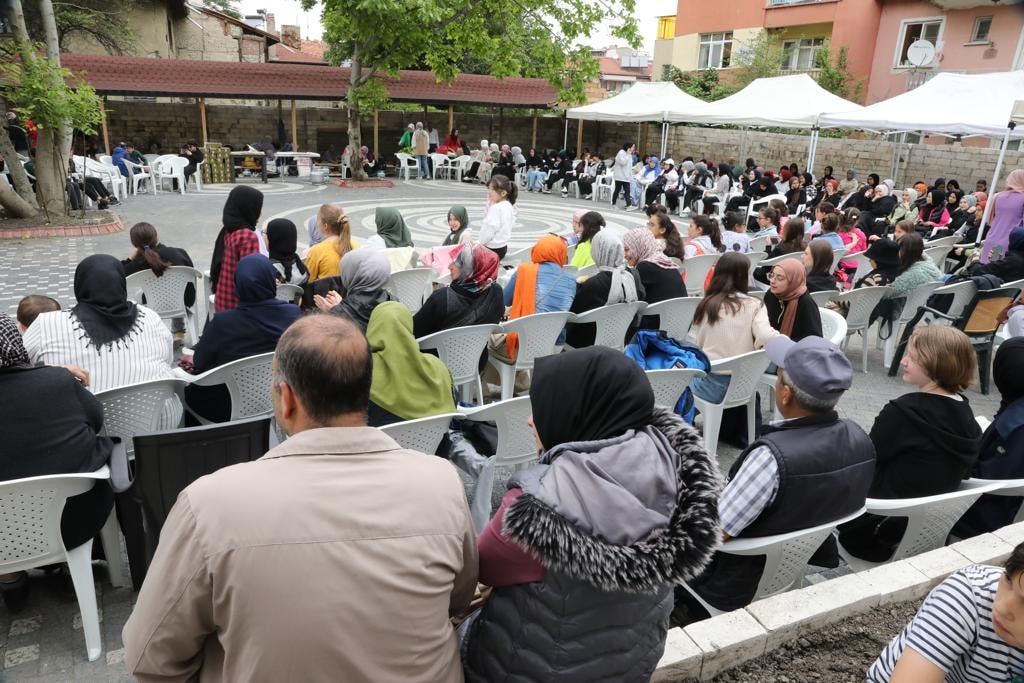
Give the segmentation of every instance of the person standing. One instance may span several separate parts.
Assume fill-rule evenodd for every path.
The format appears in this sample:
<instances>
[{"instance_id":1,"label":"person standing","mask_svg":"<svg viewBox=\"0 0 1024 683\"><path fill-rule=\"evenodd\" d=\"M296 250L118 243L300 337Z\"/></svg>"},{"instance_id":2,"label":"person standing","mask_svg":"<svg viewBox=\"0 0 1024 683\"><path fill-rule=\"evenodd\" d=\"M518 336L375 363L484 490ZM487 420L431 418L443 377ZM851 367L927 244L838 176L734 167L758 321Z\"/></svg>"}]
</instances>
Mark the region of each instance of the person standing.
<instances>
[{"instance_id":1,"label":"person standing","mask_svg":"<svg viewBox=\"0 0 1024 683\"><path fill-rule=\"evenodd\" d=\"M353 323L331 314L300 318L281 338L275 354L271 391L277 422L290 438L256 461L225 468L191 483L179 496L162 529L156 553L123 634L127 669L142 683L172 680L233 681L336 680L458 683L463 677L452 615L465 611L475 592L478 565L474 531L459 476L446 461L402 448L386 434L365 425L372 370L368 342Z\"/></svg>"},{"instance_id":2,"label":"person standing","mask_svg":"<svg viewBox=\"0 0 1024 683\"><path fill-rule=\"evenodd\" d=\"M226 201L222 214L222 227L216 239L211 263L210 276L215 295L215 310L219 312L235 308L238 304L238 298L235 289L235 270L239 261L246 255L260 252L260 245L255 230L262 209L263 195L259 190L248 186L238 186L232 189Z\"/></svg>"},{"instance_id":3,"label":"person standing","mask_svg":"<svg viewBox=\"0 0 1024 683\"><path fill-rule=\"evenodd\" d=\"M997 260L1005 254L1010 233L1015 227L1024 224L1024 169L1016 169L1007 176L1005 190L992 196L993 205L990 212L989 221L990 226L984 241L981 254L981 263L987 263L991 260Z\"/></svg>"},{"instance_id":4,"label":"person standing","mask_svg":"<svg viewBox=\"0 0 1024 683\"><path fill-rule=\"evenodd\" d=\"M398 143L399 151L412 146L412 137L415 127L413 123L409 123L406 130L403 133Z\"/></svg>"},{"instance_id":5,"label":"person standing","mask_svg":"<svg viewBox=\"0 0 1024 683\"><path fill-rule=\"evenodd\" d=\"M516 216L514 207L518 194L518 186L505 175L494 175L488 183L488 196L490 204L485 213L482 223L479 236L479 242L496 253L501 260L506 254Z\"/></svg>"},{"instance_id":6,"label":"person standing","mask_svg":"<svg viewBox=\"0 0 1024 683\"><path fill-rule=\"evenodd\" d=\"M418 176L421 180L430 178L429 157L429 134L424 130L422 122L417 122L412 136L412 140L413 154L417 157L418 171Z\"/></svg>"},{"instance_id":7,"label":"person standing","mask_svg":"<svg viewBox=\"0 0 1024 683\"><path fill-rule=\"evenodd\" d=\"M631 189L633 157L636 147L632 142L625 142L616 155L613 164L613 172L614 188L611 201L612 205L615 205L620 192L625 195L626 208L630 209L632 205L631 196Z\"/></svg>"}]
</instances>

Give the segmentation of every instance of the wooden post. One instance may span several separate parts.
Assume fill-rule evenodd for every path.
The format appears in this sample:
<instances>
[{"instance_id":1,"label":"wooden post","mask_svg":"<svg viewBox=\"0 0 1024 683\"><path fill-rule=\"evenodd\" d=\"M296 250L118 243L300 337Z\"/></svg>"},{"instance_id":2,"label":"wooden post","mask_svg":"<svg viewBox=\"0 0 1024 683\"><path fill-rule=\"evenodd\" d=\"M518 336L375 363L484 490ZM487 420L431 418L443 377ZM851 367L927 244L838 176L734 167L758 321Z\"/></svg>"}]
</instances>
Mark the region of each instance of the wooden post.
<instances>
[{"instance_id":1,"label":"wooden post","mask_svg":"<svg viewBox=\"0 0 1024 683\"><path fill-rule=\"evenodd\" d=\"M498 144L500 145L502 144L503 128L503 107L499 107L498 137Z\"/></svg>"},{"instance_id":2,"label":"wooden post","mask_svg":"<svg viewBox=\"0 0 1024 683\"><path fill-rule=\"evenodd\" d=\"M576 158L580 158L582 152L583 140L583 128L584 122L582 118L578 120L577 139L576 154Z\"/></svg>"},{"instance_id":3,"label":"wooden post","mask_svg":"<svg viewBox=\"0 0 1024 683\"><path fill-rule=\"evenodd\" d=\"M112 152L110 145L109 139L108 124L106 114L106 98L104 97L101 102L101 128L103 137L104 147L106 154L111 154Z\"/></svg>"},{"instance_id":4,"label":"wooden post","mask_svg":"<svg viewBox=\"0 0 1024 683\"><path fill-rule=\"evenodd\" d=\"M376 108L374 111L373 146L373 152L375 157L379 157L379 112Z\"/></svg>"},{"instance_id":5,"label":"wooden post","mask_svg":"<svg viewBox=\"0 0 1024 683\"><path fill-rule=\"evenodd\" d=\"M644 122L642 128L641 141L639 149L641 154L648 154L648 142L649 126L648 122Z\"/></svg>"},{"instance_id":6,"label":"wooden post","mask_svg":"<svg viewBox=\"0 0 1024 683\"><path fill-rule=\"evenodd\" d=\"M448 109L448 130L449 132L455 128L454 121L454 109L452 104L449 104Z\"/></svg>"},{"instance_id":7,"label":"wooden post","mask_svg":"<svg viewBox=\"0 0 1024 683\"><path fill-rule=\"evenodd\" d=\"M283 107L282 100L278 98L278 116L279 120L283 120Z\"/></svg>"},{"instance_id":8,"label":"wooden post","mask_svg":"<svg viewBox=\"0 0 1024 683\"><path fill-rule=\"evenodd\" d=\"M423 121L425 130L429 132L429 128L427 127L428 111L428 107L425 103L423 106Z\"/></svg>"},{"instance_id":9,"label":"wooden post","mask_svg":"<svg viewBox=\"0 0 1024 683\"><path fill-rule=\"evenodd\" d=\"M208 132L205 102L205 98L201 97L198 100L200 116L201 130L201 137L204 148L208 142Z\"/></svg>"},{"instance_id":10,"label":"wooden post","mask_svg":"<svg viewBox=\"0 0 1024 683\"><path fill-rule=\"evenodd\" d=\"M537 113L537 109L538 108L534 107L532 113L532 130L531 147L536 149L537 139L538 118Z\"/></svg>"},{"instance_id":11,"label":"wooden post","mask_svg":"<svg viewBox=\"0 0 1024 683\"><path fill-rule=\"evenodd\" d=\"M297 113L296 102L293 98L291 101L291 129L292 133L291 137L292 143L292 151L295 152L299 151L297 143Z\"/></svg>"}]
</instances>

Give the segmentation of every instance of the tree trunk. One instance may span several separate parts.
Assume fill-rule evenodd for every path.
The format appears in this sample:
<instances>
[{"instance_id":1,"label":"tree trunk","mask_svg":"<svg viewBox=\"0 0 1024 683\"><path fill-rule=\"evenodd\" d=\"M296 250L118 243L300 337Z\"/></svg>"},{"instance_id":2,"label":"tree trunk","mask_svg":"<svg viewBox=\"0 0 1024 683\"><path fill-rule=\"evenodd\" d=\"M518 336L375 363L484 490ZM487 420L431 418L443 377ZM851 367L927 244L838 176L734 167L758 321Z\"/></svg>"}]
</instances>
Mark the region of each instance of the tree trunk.
<instances>
[{"instance_id":1,"label":"tree trunk","mask_svg":"<svg viewBox=\"0 0 1024 683\"><path fill-rule=\"evenodd\" d=\"M349 163L352 173L353 180L365 180L366 176L360 156L361 140L361 122L359 108L351 94L358 85L362 75L361 61L358 49L353 52L351 63L349 94L346 98L346 104L348 127L349 149Z\"/></svg>"},{"instance_id":2,"label":"tree trunk","mask_svg":"<svg viewBox=\"0 0 1024 683\"><path fill-rule=\"evenodd\" d=\"M28 218L38 214L38 209L31 205L18 195L5 178L0 178L0 204L9 214L15 218Z\"/></svg>"},{"instance_id":3,"label":"tree trunk","mask_svg":"<svg viewBox=\"0 0 1024 683\"><path fill-rule=\"evenodd\" d=\"M66 190L69 156L73 130L63 122L61 125L40 129L38 134L36 164L37 172L37 192L41 208L48 214L48 220L55 215L68 215L70 207ZM39 4L42 22L44 28L47 56L60 65L60 53L59 40L53 6L51 0L39 0ZM54 88L63 87L63 83L55 79Z\"/></svg>"},{"instance_id":4,"label":"tree trunk","mask_svg":"<svg viewBox=\"0 0 1024 683\"><path fill-rule=\"evenodd\" d=\"M6 170L10 173L17 195L32 208L34 213L39 210L31 183L23 166L17 160L18 158L8 135L4 132L0 132L0 157L11 160L10 164L5 165ZM0 99L0 119L6 120L6 104Z\"/></svg>"},{"instance_id":5,"label":"tree trunk","mask_svg":"<svg viewBox=\"0 0 1024 683\"><path fill-rule=\"evenodd\" d=\"M45 38L45 43L48 57L60 64L60 50L59 39L53 6L51 0L39 0L39 7Z\"/></svg>"}]
</instances>

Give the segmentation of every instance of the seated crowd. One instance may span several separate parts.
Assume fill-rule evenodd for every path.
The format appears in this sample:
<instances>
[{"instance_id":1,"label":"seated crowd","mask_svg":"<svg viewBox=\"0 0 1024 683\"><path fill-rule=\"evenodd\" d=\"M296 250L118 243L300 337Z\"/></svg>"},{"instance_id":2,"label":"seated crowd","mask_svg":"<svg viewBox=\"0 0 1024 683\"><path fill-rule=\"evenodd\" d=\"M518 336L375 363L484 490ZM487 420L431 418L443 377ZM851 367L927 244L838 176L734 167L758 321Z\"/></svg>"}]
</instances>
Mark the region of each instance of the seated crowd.
<instances>
[{"instance_id":1,"label":"seated crowd","mask_svg":"<svg viewBox=\"0 0 1024 683\"><path fill-rule=\"evenodd\" d=\"M603 174L563 152L546 161L533 151L522 163L483 142L471 177L487 178L487 203L477 229L464 206L450 207L444 243L418 250L399 210L376 208L374 234L360 245L343 208L326 203L305 224L309 246L303 254L294 222L277 218L258 230L264 195L250 186L235 186L225 202L210 269L215 312L190 352L176 353L175 331L128 291L128 274L194 265L185 250L162 244L150 223L133 225L129 258L93 254L77 265L72 309L42 294L24 297L15 320L0 314L0 392L22 397L1 414L3 479L98 470L111 456L96 392L175 375L175 366L197 375L246 356L274 352L271 394L277 426L288 438L256 461L219 470L185 488L170 513L123 637L126 666L140 680L286 680L300 672L309 679L441 681L546 680L645 681L663 654L668 629L751 603L765 567L763 558L732 555L722 541L778 535L849 518L814 554L812 565L836 568L840 552L879 563L893 557L907 520L859 515L866 498L906 498L953 492L966 477L1024 478L1024 338L1010 338L994 354L993 379L1003 399L991 425L982 432L965 393L978 368L971 340L955 326L921 326L910 335L899 367L910 392L884 405L867 432L836 409L855 378L845 352L826 338L814 292L890 284L894 308L915 286L944 276L923 253L925 239L952 234L967 241L985 192L969 201L944 181L894 197L891 184L870 173L862 186L851 168L843 182L783 168L776 177L749 160L744 171L706 161L634 160L635 145L625 144L613 161L613 202L624 192L627 208L646 206L648 224L620 233L597 211L578 211L565 234L544 234L522 262L503 269L516 218L516 166L526 166L526 189L545 192ZM420 349L417 339L440 331L557 311L577 314L620 303L658 303L687 296L700 291L690 338L674 341L713 362L764 349L775 377L773 399L781 420L749 427L726 411L720 438L742 448L726 477L677 406L659 406L642 366L621 351L595 345L595 324L569 323L551 354L515 377L515 391L527 392L539 462L514 473L486 526L474 528L462 482L449 463L401 447L377 427L457 411L457 388L444 361ZM948 671L973 672L987 656L1022 674L1018 629L1024 550L1018 547L1005 568L973 567L956 573L931 594L912 624L889 645L868 673L870 681L943 681ZM995 222L982 248L967 247L962 277L1024 278L1024 229ZM69 549L96 535L111 512L113 491L103 482L67 503L60 525ZM953 532L962 538L1010 524L1021 500L985 495L965 514ZM444 276L414 314L389 291L391 275L423 264ZM188 411L214 423L230 420L230 396L224 387L188 387L182 395ZM499 383L492 362L514 363L520 341L514 333L492 335L477 368L490 384ZM709 372L689 385L702 404L722 404L733 376ZM0 575L0 593L13 612L29 600L25 572ZM685 281L686 260L720 254L705 282ZM686 238L658 200L692 211ZM176 397L164 407L164 424L180 426L184 408ZM743 206L780 193L748 226ZM659 330L658 317L637 315L628 332ZM854 281L860 264L833 255L865 253L871 271ZM750 253L793 257L752 269ZM1007 184L1024 194L1024 171L1013 171ZM996 222L1014 205L996 194ZM301 288L302 297L277 294L285 284ZM185 292L183 306L195 306L195 289Z\"/></svg>"}]
</instances>

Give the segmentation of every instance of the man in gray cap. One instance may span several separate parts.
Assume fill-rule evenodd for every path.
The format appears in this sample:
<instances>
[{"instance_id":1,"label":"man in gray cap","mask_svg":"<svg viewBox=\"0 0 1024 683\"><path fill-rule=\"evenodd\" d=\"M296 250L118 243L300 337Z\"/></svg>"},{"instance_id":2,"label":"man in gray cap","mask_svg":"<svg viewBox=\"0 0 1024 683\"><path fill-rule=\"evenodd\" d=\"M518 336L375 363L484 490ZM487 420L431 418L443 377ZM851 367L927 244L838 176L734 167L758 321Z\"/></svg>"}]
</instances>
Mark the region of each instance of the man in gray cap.
<instances>
[{"instance_id":1,"label":"man in gray cap","mask_svg":"<svg viewBox=\"0 0 1024 683\"><path fill-rule=\"evenodd\" d=\"M767 355L778 367L774 396L784 420L765 426L760 437L741 453L730 470L728 482L718 503L723 539L772 536L817 526L851 515L863 506L874 472L875 451L869 437L856 423L839 418L834 408L852 382L853 372L850 362L837 346L818 336L807 336L797 343L782 335L766 342ZM764 556L741 556L718 552L703 573L686 584L690 591L712 607L725 611L741 608L753 600L764 566ZM683 588L677 588L675 622L685 624L707 617L707 611Z\"/></svg>"}]
</instances>

